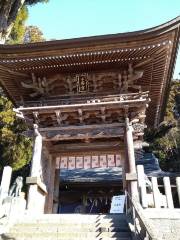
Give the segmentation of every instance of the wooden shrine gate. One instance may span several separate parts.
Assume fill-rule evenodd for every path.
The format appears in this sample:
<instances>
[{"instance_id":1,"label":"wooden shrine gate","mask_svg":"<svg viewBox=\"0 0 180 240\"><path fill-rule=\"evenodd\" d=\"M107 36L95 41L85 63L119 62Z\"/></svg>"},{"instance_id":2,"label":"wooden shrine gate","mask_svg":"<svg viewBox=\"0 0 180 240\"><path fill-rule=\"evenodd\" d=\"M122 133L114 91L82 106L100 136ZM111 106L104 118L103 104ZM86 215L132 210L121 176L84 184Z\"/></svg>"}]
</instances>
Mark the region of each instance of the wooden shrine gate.
<instances>
[{"instance_id":1,"label":"wooden shrine gate","mask_svg":"<svg viewBox=\"0 0 180 240\"><path fill-rule=\"evenodd\" d=\"M36 212L44 212L44 205L47 212L52 212L55 181L57 181L56 166L61 167L86 167L118 165L119 161L117 155L122 155L124 170L124 187L132 197L137 195L137 182L134 149L141 149L143 144L143 136L146 125L151 128L156 127L163 119L171 80L180 36L179 29L180 19L177 18L163 25L150 29L136 32L67 40L12 46L4 45L0 47L0 81L3 88L14 104L17 116L24 119L30 128L25 134L34 138L34 147L30 177L26 179L29 185L28 204L29 211ZM67 161L62 162L62 157L66 157ZM78 154L83 152L83 156Z\"/></svg>"}]
</instances>

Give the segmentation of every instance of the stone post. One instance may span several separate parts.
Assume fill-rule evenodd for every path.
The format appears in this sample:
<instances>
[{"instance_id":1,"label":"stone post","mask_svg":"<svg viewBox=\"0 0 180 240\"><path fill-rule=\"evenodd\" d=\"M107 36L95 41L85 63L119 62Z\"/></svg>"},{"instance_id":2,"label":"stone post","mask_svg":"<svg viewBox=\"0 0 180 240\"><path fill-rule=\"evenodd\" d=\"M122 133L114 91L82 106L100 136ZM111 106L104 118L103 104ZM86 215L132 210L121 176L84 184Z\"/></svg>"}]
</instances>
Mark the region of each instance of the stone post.
<instances>
[{"instance_id":1,"label":"stone post","mask_svg":"<svg viewBox=\"0 0 180 240\"><path fill-rule=\"evenodd\" d=\"M38 127L35 123L34 128L35 139L34 142L33 155L31 165L31 176L26 179L26 183L29 184L28 199L27 205L27 209L33 214L34 213L44 213L45 196L47 193L46 187L42 181L41 179L42 173L41 159L42 147L42 137L39 132L38 129Z\"/></svg>"},{"instance_id":2,"label":"stone post","mask_svg":"<svg viewBox=\"0 0 180 240\"><path fill-rule=\"evenodd\" d=\"M4 167L3 172L0 188L0 204L2 203L3 199L7 197L8 195L10 184L12 172L12 168L10 166L5 166L7 167Z\"/></svg>"},{"instance_id":3,"label":"stone post","mask_svg":"<svg viewBox=\"0 0 180 240\"><path fill-rule=\"evenodd\" d=\"M126 145L127 157L129 168L129 172L130 176L136 176L136 178L132 179L134 177L129 177L131 178L130 182L130 186L131 196L134 197L138 197L137 179L136 171L135 156L134 151L133 134L133 128L131 124L129 122L129 118L126 118L125 125L126 123L125 132L125 137Z\"/></svg>"}]
</instances>

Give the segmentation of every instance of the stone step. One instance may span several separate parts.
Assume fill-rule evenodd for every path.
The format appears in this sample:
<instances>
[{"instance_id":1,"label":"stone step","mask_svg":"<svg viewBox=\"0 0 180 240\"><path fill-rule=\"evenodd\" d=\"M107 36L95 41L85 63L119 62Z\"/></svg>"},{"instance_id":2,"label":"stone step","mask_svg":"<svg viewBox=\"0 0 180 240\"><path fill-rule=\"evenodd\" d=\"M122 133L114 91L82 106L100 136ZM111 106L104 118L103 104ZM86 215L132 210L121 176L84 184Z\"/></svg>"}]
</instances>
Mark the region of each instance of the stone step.
<instances>
[{"instance_id":1,"label":"stone step","mask_svg":"<svg viewBox=\"0 0 180 240\"><path fill-rule=\"evenodd\" d=\"M112 238L124 238L126 239L131 237L131 233L129 232L101 232L103 233L95 232L76 232L72 233L66 232L55 232L51 233L45 232L41 233L37 232L29 233L17 232L19 233L6 234L4 235L4 239L26 239L43 239L41 240L46 239L67 239L65 240L72 239L79 239L77 240L84 239L90 239L95 238L93 239Z\"/></svg>"},{"instance_id":2,"label":"stone step","mask_svg":"<svg viewBox=\"0 0 180 240\"><path fill-rule=\"evenodd\" d=\"M27 215L23 216L23 221L39 221L48 220L52 221L70 219L73 221L74 219L76 222L77 218L78 220L89 221L93 221L99 219L106 219L121 220L126 219L126 218L125 214L106 214L108 215L100 214L101 215L93 214L42 214L44 215L31 216Z\"/></svg>"},{"instance_id":3,"label":"stone step","mask_svg":"<svg viewBox=\"0 0 180 240\"><path fill-rule=\"evenodd\" d=\"M110 237L96 238L73 238L75 237L69 238L64 238L60 237L54 238L54 236L51 237L49 236L41 238L43 237L38 238L40 239L36 238L29 237L25 236L27 237L19 237L15 239L13 238L9 238L12 240L132 240L132 238L130 237L112 237L108 238ZM0 240L10 239L5 235L1 236L3 237L0 236Z\"/></svg>"},{"instance_id":4,"label":"stone step","mask_svg":"<svg viewBox=\"0 0 180 240\"><path fill-rule=\"evenodd\" d=\"M32 225L22 226L24 225L17 226L16 225L11 228L9 232L12 233L23 232L21 233L38 232L78 232L76 231L81 232L128 232L129 230L129 229L128 225L126 225L115 227L99 227L101 226L94 227L96 226L92 227L86 226L87 227L81 226L76 226L78 227L72 226L73 227L69 226L64 227L58 226L45 226L47 227L41 226L30 226Z\"/></svg>"},{"instance_id":5,"label":"stone step","mask_svg":"<svg viewBox=\"0 0 180 240\"><path fill-rule=\"evenodd\" d=\"M1 239L32 240L96 240L131 240L131 234L124 214L116 214L100 215L94 214L90 215L74 214L46 214L48 215L32 216L25 215L22 219L17 221L10 229L9 233L5 235Z\"/></svg>"},{"instance_id":6,"label":"stone step","mask_svg":"<svg viewBox=\"0 0 180 240\"><path fill-rule=\"evenodd\" d=\"M67 222L53 222L55 223L49 222L50 223L44 222L23 222L15 224L14 226L27 227L31 227L29 226L36 227L41 226L45 227L50 226L63 227L72 226L79 227L77 226L84 227L90 226L88 227L98 227L96 226L103 227L115 227L124 226L128 225L126 221L116 222L106 222L102 221L98 222L92 222L88 223L84 222L79 222L73 223L69 222L65 221Z\"/></svg>"},{"instance_id":7,"label":"stone step","mask_svg":"<svg viewBox=\"0 0 180 240\"><path fill-rule=\"evenodd\" d=\"M152 218L165 219L179 219L180 221L180 209L174 208L176 209L160 208L161 209L155 208L148 208L144 210L144 213L146 217L150 218L154 219Z\"/></svg>"},{"instance_id":8,"label":"stone step","mask_svg":"<svg viewBox=\"0 0 180 240\"><path fill-rule=\"evenodd\" d=\"M120 224L126 222L126 220L121 220L105 219L101 219L92 221L88 220L90 221L83 220L81 219L77 221L77 218L76 220L68 219L70 220L66 219L57 220L52 221L47 219L48 220L20 220L17 222L16 220L16 223L20 224L25 223L39 224L40 223L47 224L51 223L52 224L78 224L76 223L83 224L90 224L97 223L110 224L114 223L115 224Z\"/></svg>"}]
</instances>

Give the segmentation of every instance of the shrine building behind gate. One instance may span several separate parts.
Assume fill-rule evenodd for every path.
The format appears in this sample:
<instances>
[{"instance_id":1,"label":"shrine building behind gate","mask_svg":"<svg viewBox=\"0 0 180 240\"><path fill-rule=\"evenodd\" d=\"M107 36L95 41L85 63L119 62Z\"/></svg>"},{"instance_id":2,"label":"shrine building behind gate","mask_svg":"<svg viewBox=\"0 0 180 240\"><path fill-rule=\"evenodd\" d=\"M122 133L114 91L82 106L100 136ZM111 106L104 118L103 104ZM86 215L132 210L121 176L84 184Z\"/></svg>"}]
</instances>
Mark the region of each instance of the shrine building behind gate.
<instances>
[{"instance_id":1,"label":"shrine building behind gate","mask_svg":"<svg viewBox=\"0 0 180 240\"><path fill-rule=\"evenodd\" d=\"M108 202L113 195L123 193L125 189L133 196L137 195L135 152L140 154L144 143L143 138L145 128L155 128L163 119L179 42L180 26L180 17L167 23L151 29L135 32L100 36L30 44L12 45L0 45L0 80L3 88L14 104L17 116L23 118L29 126L26 136L34 137L34 148L31 169L31 175L26 179L29 185L28 200L28 211L51 213L71 211L91 212L92 203L97 205L97 200L103 202L102 212L108 212ZM91 175L87 176L90 168ZM72 206L68 211L68 204Z\"/></svg>"}]
</instances>

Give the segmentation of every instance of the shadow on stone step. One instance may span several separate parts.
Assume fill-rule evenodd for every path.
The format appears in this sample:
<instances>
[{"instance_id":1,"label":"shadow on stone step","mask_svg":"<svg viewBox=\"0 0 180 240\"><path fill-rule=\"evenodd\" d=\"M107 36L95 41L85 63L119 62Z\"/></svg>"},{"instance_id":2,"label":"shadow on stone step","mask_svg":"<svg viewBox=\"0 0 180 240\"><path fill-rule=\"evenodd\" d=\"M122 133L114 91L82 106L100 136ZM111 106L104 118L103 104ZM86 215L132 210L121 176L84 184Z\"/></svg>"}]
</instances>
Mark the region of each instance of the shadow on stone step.
<instances>
[{"instance_id":1,"label":"shadow on stone step","mask_svg":"<svg viewBox=\"0 0 180 240\"><path fill-rule=\"evenodd\" d=\"M0 239L5 240L16 240L16 238L11 237L5 234L1 234L3 235L0 235L1 238Z\"/></svg>"}]
</instances>

